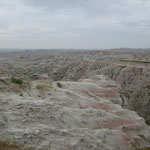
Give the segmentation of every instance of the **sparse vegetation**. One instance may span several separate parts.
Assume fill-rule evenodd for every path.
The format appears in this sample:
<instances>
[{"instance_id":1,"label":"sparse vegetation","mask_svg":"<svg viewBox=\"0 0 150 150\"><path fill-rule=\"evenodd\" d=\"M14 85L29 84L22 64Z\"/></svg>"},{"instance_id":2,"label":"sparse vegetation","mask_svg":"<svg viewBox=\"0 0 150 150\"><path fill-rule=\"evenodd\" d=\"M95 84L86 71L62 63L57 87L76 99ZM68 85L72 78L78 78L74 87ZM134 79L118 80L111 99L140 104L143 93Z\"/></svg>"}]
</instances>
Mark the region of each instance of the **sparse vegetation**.
<instances>
[{"instance_id":1,"label":"sparse vegetation","mask_svg":"<svg viewBox=\"0 0 150 150\"><path fill-rule=\"evenodd\" d=\"M60 88L64 87L63 86L60 82L57 82L57 86Z\"/></svg>"},{"instance_id":2,"label":"sparse vegetation","mask_svg":"<svg viewBox=\"0 0 150 150\"><path fill-rule=\"evenodd\" d=\"M120 51L116 49L108 51L84 51L80 50L76 51L42 50L5 53L4 57L0 54L0 78L0 106L1 113L0 118L0 150L32 150L25 146L32 146L36 149L46 150L55 149L60 150L83 149L89 150L96 149L107 149L124 150L128 149L135 150L150 150L149 129L142 117L145 117L147 125L150 121L150 111L149 107L150 99L150 62L150 53L143 50L131 52L125 49ZM1 141L4 138L12 138L16 138L17 142L9 141L5 140ZM133 111L137 111L141 117L134 113ZM132 109L132 115L131 113L128 109ZM124 61L119 61L121 59Z\"/></svg>"},{"instance_id":3,"label":"sparse vegetation","mask_svg":"<svg viewBox=\"0 0 150 150\"><path fill-rule=\"evenodd\" d=\"M21 94L20 92L20 96L23 96L22 92Z\"/></svg>"},{"instance_id":4,"label":"sparse vegetation","mask_svg":"<svg viewBox=\"0 0 150 150\"><path fill-rule=\"evenodd\" d=\"M29 112L26 112L26 116L29 116Z\"/></svg>"},{"instance_id":5,"label":"sparse vegetation","mask_svg":"<svg viewBox=\"0 0 150 150\"><path fill-rule=\"evenodd\" d=\"M5 84L6 84L6 81L4 79L0 79L0 83L1 82Z\"/></svg>"},{"instance_id":6,"label":"sparse vegetation","mask_svg":"<svg viewBox=\"0 0 150 150\"><path fill-rule=\"evenodd\" d=\"M1 140L0 143L0 150L36 150L34 148L30 147L31 148L27 148L22 144L18 144L18 143L14 141L12 142L9 140Z\"/></svg>"},{"instance_id":7,"label":"sparse vegetation","mask_svg":"<svg viewBox=\"0 0 150 150\"><path fill-rule=\"evenodd\" d=\"M51 88L53 87L49 84L45 83L38 83L40 84L36 85L36 89L41 90L46 90Z\"/></svg>"},{"instance_id":8,"label":"sparse vegetation","mask_svg":"<svg viewBox=\"0 0 150 150\"><path fill-rule=\"evenodd\" d=\"M145 147L147 148L143 148L135 149L136 150L150 150L150 147Z\"/></svg>"},{"instance_id":9,"label":"sparse vegetation","mask_svg":"<svg viewBox=\"0 0 150 150\"><path fill-rule=\"evenodd\" d=\"M138 134L138 136L139 136L145 140L146 142L147 140L143 134Z\"/></svg>"},{"instance_id":10,"label":"sparse vegetation","mask_svg":"<svg viewBox=\"0 0 150 150\"><path fill-rule=\"evenodd\" d=\"M12 83L19 84L19 85L23 84L23 81L20 79L18 79L14 77L12 77L11 80Z\"/></svg>"}]
</instances>

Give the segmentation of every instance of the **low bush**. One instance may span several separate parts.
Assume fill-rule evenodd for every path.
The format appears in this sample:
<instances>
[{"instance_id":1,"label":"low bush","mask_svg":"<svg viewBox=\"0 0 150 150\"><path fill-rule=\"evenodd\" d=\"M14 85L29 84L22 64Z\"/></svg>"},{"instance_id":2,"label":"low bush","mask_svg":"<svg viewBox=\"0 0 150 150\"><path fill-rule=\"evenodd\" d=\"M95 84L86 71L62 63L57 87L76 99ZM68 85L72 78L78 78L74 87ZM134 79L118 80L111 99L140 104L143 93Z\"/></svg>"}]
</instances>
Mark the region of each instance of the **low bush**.
<instances>
[{"instance_id":1,"label":"low bush","mask_svg":"<svg viewBox=\"0 0 150 150\"><path fill-rule=\"evenodd\" d=\"M11 80L12 83L19 84L19 85L23 84L23 81L20 79L18 79L14 77L12 77Z\"/></svg>"},{"instance_id":2,"label":"low bush","mask_svg":"<svg viewBox=\"0 0 150 150\"><path fill-rule=\"evenodd\" d=\"M60 88L64 87L63 86L60 82L57 82L57 86Z\"/></svg>"}]
</instances>

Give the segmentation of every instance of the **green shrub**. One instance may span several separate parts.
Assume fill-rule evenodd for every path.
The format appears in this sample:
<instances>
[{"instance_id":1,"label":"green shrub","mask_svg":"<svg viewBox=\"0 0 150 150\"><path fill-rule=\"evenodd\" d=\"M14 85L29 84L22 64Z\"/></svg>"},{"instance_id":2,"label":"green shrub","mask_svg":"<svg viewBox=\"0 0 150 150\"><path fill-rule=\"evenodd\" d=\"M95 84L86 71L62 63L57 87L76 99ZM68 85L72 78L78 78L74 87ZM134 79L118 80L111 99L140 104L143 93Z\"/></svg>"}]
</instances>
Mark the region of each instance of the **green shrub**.
<instances>
[{"instance_id":1,"label":"green shrub","mask_svg":"<svg viewBox=\"0 0 150 150\"><path fill-rule=\"evenodd\" d=\"M29 116L29 112L26 112L26 116Z\"/></svg>"},{"instance_id":2,"label":"green shrub","mask_svg":"<svg viewBox=\"0 0 150 150\"><path fill-rule=\"evenodd\" d=\"M21 84L19 85L23 84L23 81L19 79L12 77L11 80L11 82L17 84Z\"/></svg>"},{"instance_id":3,"label":"green shrub","mask_svg":"<svg viewBox=\"0 0 150 150\"><path fill-rule=\"evenodd\" d=\"M57 82L57 86L60 88L64 87L63 86L60 82Z\"/></svg>"}]
</instances>

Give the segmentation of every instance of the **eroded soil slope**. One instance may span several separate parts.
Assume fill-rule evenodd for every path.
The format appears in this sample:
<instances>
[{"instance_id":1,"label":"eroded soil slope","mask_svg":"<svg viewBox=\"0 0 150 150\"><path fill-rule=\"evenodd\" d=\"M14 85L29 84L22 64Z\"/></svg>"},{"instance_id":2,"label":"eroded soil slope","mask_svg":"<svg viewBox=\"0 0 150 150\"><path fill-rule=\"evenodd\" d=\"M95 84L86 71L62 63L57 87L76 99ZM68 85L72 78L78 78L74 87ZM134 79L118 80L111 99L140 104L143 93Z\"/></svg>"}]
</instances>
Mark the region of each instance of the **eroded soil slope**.
<instances>
[{"instance_id":1,"label":"eroded soil slope","mask_svg":"<svg viewBox=\"0 0 150 150\"><path fill-rule=\"evenodd\" d=\"M30 90L27 86L25 90L21 88L22 95L7 90L0 93L0 140L13 139L19 143L23 143L27 146L33 146L35 149L66 150L126 150L147 148L150 147L150 128L145 123L144 119L140 117L133 111L122 108L123 103L125 103L120 96L121 87L113 81L102 75L97 75L86 79L82 79L77 82L66 81L54 82L45 79L43 80L35 80L30 82Z\"/></svg>"}]
</instances>

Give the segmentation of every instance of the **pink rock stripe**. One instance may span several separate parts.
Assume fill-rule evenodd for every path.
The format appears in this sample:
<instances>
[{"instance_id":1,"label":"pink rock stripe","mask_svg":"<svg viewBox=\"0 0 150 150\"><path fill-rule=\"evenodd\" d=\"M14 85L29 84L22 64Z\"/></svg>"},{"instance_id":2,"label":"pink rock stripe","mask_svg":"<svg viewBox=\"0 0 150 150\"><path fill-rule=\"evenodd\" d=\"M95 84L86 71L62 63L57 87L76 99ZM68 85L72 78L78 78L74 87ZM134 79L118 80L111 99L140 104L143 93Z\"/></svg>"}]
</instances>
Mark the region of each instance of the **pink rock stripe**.
<instances>
[{"instance_id":1,"label":"pink rock stripe","mask_svg":"<svg viewBox=\"0 0 150 150\"><path fill-rule=\"evenodd\" d=\"M115 106L114 105L107 102L100 103L95 102L85 105L81 105L80 108L82 109L86 109L90 107L94 108L95 109L100 109L104 110L109 111L119 110L119 108Z\"/></svg>"},{"instance_id":2,"label":"pink rock stripe","mask_svg":"<svg viewBox=\"0 0 150 150\"><path fill-rule=\"evenodd\" d=\"M132 120L128 118L118 117L119 118L115 118L110 120L101 121L97 121L93 123L89 124L89 125L88 127L92 129L107 128L112 129L116 129L122 126L122 127L125 126L135 126L133 127L137 128L138 124L135 120Z\"/></svg>"}]
</instances>

